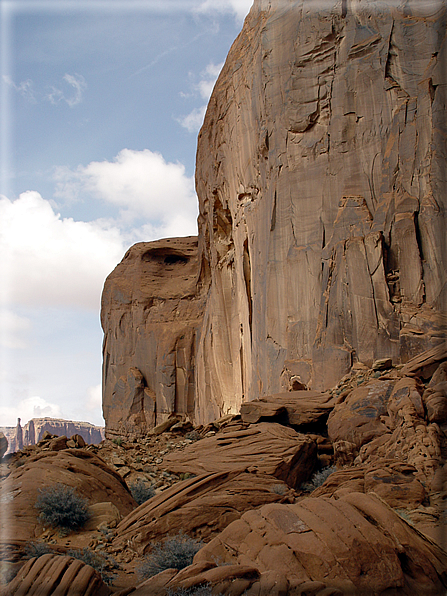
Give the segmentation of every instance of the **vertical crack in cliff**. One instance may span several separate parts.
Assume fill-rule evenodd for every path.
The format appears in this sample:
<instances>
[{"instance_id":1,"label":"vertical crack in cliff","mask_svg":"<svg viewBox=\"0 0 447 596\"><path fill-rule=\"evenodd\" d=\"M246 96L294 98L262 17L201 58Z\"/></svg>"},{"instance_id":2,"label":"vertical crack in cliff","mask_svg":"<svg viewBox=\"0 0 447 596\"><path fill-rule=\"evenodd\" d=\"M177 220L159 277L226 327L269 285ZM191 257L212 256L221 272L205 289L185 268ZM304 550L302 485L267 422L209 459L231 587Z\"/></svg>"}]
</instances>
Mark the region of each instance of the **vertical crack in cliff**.
<instances>
[{"instance_id":1,"label":"vertical crack in cliff","mask_svg":"<svg viewBox=\"0 0 447 596\"><path fill-rule=\"evenodd\" d=\"M365 253L365 257L366 267L369 275L372 299L374 310L375 317L376 321L376 325L377 329L380 329L379 316L377 308L375 292L373 276L376 271L377 271L379 264L376 267L373 272L371 269L368 257L368 252L365 245L364 238L362 243Z\"/></svg>"},{"instance_id":2,"label":"vertical crack in cliff","mask_svg":"<svg viewBox=\"0 0 447 596\"><path fill-rule=\"evenodd\" d=\"M388 48L387 57L385 65L384 77L388 82L391 88L397 89L400 94L400 99L409 97L408 93L401 85L397 79L393 75L393 68L396 62L396 58L398 55L393 40L394 27L395 23L394 18L393 20L390 31L388 43Z\"/></svg>"},{"instance_id":3,"label":"vertical crack in cliff","mask_svg":"<svg viewBox=\"0 0 447 596\"><path fill-rule=\"evenodd\" d=\"M392 43L392 39L394 28L394 19L393 19L389 35L388 42L387 58L386 59L384 73L384 78L387 79L391 79L392 83L394 80L391 76L391 61Z\"/></svg>"},{"instance_id":4,"label":"vertical crack in cliff","mask_svg":"<svg viewBox=\"0 0 447 596\"><path fill-rule=\"evenodd\" d=\"M273 232L276 226L276 222L277 202L277 194L275 189L274 198L273 207L271 219L271 222L270 231Z\"/></svg>"},{"instance_id":5,"label":"vertical crack in cliff","mask_svg":"<svg viewBox=\"0 0 447 596\"><path fill-rule=\"evenodd\" d=\"M252 312L253 308L252 305L251 282L251 263L249 250L248 245L248 238L244 240L243 253L243 269L245 285L249 315L249 319L250 339L252 335Z\"/></svg>"},{"instance_id":6,"label":"vertical crack in cliff","mask_svg":"<svg viewBox=\"0 0 447 596\"><path fill-rule=\"evenodd\" d=\"M245 399L245 392L244 371L244 355L243 346L241 343L240 350L240 366L241 372L240 370L241 376L241 399L243 403ZM243 335L242 327L241 330L241 340Z\"/></svg>"},{"instance_id":7,"label":"vertical crack in cliff","mask_svg":"<svg viewBox=\"0 0 447 596\"><path fill-rule=\"evenodd\" d=\"M426 302L426 294L424 276L424 257L422 243L421 233L419 223L419 212L414 212L414 223L416 243L418 249L420 261L420 267L421 277L420 281L421 291L421 302L422 304Z\"/></svg>"}]
</instances>

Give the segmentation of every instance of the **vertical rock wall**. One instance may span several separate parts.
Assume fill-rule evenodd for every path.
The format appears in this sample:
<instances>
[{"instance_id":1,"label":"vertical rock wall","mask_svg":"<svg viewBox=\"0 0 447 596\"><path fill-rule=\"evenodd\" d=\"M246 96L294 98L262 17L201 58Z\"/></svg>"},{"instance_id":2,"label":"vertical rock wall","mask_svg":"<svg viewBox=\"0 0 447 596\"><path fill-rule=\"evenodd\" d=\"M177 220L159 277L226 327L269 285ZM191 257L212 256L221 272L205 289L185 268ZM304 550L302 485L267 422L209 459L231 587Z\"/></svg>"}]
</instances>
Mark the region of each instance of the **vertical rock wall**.
<instances>
[{"instance_id":1,"label":"vertical rock wall","mask_svg":"<svg viewBox=\"0 0 447 596\"><path fill-rule=\"evenodd\" d=\"M210 100L198 143L196 183L200 206L199 241L202 281L211 281L196 357L196 419L201 422L238 409L242 401L297 386L321 389L334 385L357 360L369 365L378 357L392 357L394 362L404 362L417 353L444 340L445 310L446 104L446 18L443 3L404 2L401 7L372 0L319 3L304 1L256 0L241 33L233 45Z\"/></svg>"},{"instance_id":2,"label":"vertical rock wall","mask_svg":"<svg viewBox=\"0 0 447 596\"><path fill-rule=\"evenodd\" d=\"M173 413L192 417L194 413L196 335L200 328L205 298L198 279L197 237L187 237L135 244L126 254L122 261L106 280L102 298L101 321L104 332L103 355L103 412L108 437L145 433Z\"/></svg>"}]
</instances>

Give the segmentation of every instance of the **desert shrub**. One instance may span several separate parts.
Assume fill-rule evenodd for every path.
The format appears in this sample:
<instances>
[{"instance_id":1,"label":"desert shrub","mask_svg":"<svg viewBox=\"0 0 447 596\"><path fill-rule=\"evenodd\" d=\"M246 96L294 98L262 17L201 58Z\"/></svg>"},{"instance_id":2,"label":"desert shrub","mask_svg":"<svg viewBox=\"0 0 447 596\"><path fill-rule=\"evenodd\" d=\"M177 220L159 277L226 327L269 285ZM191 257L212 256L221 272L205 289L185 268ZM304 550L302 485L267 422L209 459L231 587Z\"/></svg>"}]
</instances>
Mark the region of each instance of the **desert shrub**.
<instances>
[{"instance_id":1,"label":"desert shrub","mask_svg":"<svg viewBox=\"0 0 447 596\"><path fill-rule=\"evenodd\" d=\"M173 568L180 570L188 566L192 563L194 556L204 544L200 541L188 537L181 532L175 536L166 538L164 542L155 543L150 554L145 559L142 564L138 567L137 572L143 580L155 575L166 569Z\"/></svg>"},{"instance_id":2,"label":"desert shrub","mask_svg":"<svg viewBox=\"0 0 447 596\"><path fill-rule=\"evenodd\" d=\"M321 486L325 481L332 473L336 471L336 466L330 466L323 468L319 471L315 472L309 482L303 483L301 487L304 490L308 491L312 491Z\"/></svg>"},{"instance_id":3,"label":"desert shrub","mask_svg":"<svg viewBox=\"0 0 447 596\"><path fill-rule=\"evenodd\" d=\"M104 582L110 585L117 574L112 570L118 568L118 566L114 558L110 555L102 551L94 551L89 548L84 548L82 549L70 550L67 554L72 557L81 561L95 569L101 576Z\"/></svg>"},{"instance_id":4,"label":"desert shrub","mask_svg":"<svg viewBox=\"0 0 447 596\"><path fill-rule=\"evenodd\" d=\"M25 548L25 558L30 559L35 557L37 558L45 554L52 553L53 550L47 543L39 541L41 542L32 542L28 544Z\"/></svg>"},{"instance_id":5,"label":"desert shrub","mask_svg":"<svg viewBox=\"0 0 447 596\"><path fill-rule=\"evenodd\" d=\"M130 484L129 487L132 496L139 506L151 498L155 495L155 491L154 487L150 484L148 484L143 481L139 479L138 480Z\"/></svg>"},{"instance_id":6,"label":"desert shrub","mask_svg":"<svg viewBox=\"0 0 447 596\"><path fill-rule=\"evenodd\" d=\"M276 484L271 487L271 492L272 492L279 495L285 495L288 489L288 488L286 485L282 484Z\"/></svg>"},{"instance_id":7,"label":"desert shrub","mask_svg":"<svg viewBox=\"0 0 447 596\"><path fill-rule=\"evenodd\" d=\"M44 524L48 524L64 531L69 531L80 528L89 520L88 501L79 495L73 487L67 486L59 483L43 489L39 489L39 496L34 506L40 511L40 518Z\"/></svg>"},{"instance_id":8,"label":"desert shrub","mask_svg":"<svg viewBox=\"0 0 447 596\"><path fill-rule=\"evenodd\" d=\"M413 523L406 510L401 508L395 508L394 511L404 520L408 523L412 525L413 525Z\"/></svg>"},{"instance_id":9,"label":"desert shrub","mask_svg":"<svg viewBox=\"0 0 447 596\"><path fill-rule=\"evenodd\" d=\"M0 561L0 585L4 586L13 580L17 574L19 568L15 566L9 562L5 561Z\"/></svg>"},{"instance_id":10,"label":"desert shrub","mask_svg":"<svg viewBox=\"0 0 447 596\"><path fill-rule=\"evenodd\" d=\"M168 587L167 596L212 596L212 587L210 583L205 585L196 587L184 588L178 588L174 590Z\"/></svg>"}]
</instances>

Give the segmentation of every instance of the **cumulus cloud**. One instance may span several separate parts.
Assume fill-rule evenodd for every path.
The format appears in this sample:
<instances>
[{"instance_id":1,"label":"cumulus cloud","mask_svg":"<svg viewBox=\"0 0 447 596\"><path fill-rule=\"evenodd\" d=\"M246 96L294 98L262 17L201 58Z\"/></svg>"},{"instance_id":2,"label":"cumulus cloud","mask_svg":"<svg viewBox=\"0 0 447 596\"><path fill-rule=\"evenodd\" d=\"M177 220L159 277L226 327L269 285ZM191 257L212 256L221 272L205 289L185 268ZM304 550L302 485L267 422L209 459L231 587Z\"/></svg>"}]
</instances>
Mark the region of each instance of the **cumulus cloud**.
<instances>
[{"instance_id":1,"label":"cumulus cloud","mask_svg":"<svg viewBox=\"0 0 447 596\"><path fill-rule=\"evenodd\" d=\"M64 418L60 406L57 404L51 403L38 396L33 396L19 401L13 405L0 405L0 419L2 426L15 426L17 423L17 417L20 416L22 426L27 423L30 419L35 418L49 417L56 418Z\"/></svg>"},{"instance_id":2,"label":"cumulus cloud","mask_svg":"<svg viewBox=\"0 0 447 596\"><path fill-rule=\"evenodd\" d=\"M0 237L0 248L3 265L2 270L3 300L10 303L39 306L52 306L56 305L77 306L92 309L98 308L102 286L105 278L120 260L126 247L119 229L101 221L87 222L75 221L70 218L61 218L54 208L35 191L27 191L14 201L0 197L0 219L2 226ZM10 325L19 325L19 320L9 318Z\"/></svg>"},{"instance_id":3,"label":"cumulus cloud","mask_svg":"<svg viewBox=\"0 0 447 596\"><path fill-rule=\"evenodd\" d=\"M99 410L101 411L102 405L102 388L101 384L99 384L89 388L87 392L86 409L90 412L94 411Z\"/></svg>"},{"instance_id":4,"label":"cumulus cloud","mask_svg":"<svg viewBox=\"0 0 447 596\"><path fill-rule=\"evenodd\" d=\"M204 105L199 108L194 109L187 115L179 119L179 123L191 133L197 133L200 129L203 123L204 117L206 110L207 105Z\"/></svg>"},{"instance_id":5,"label":"cumulus cloud","mask_svg":"<svg viewBox=\"0 0 447 596\"><path fill-rule=\"evenodd\" d=\"M117 207L118 216L114 219L85 222L61 217L52 202L45 200L37 191L27 191L14 201L0 195L0 247L2 258L0 297L4 305L13 304L32 306L61 306L97 309L104 280L120 260L129 246L135 242L154 240L161 237L193 235L197 233L197 200L194 189L193 178L186 177L184 165L177 163L167 163L160 154L149 151L134 151L125 149L118 154L114 161L92 162L73 171L62 167L56 173L59 195L75 199L101 200ZM14 342L18 348L23 342L24 322L5 314L11 334L3 335L3 342Z\"/></svg>"},{"instance_id":6,"label":"cumulus cloud","mask_svg":"<svg viewBox=\"0 0 447 596\"><path fill-rule=\"evenodd\" d=\"M223 66L223 62L217 65L210 63L200 74L201 79L198 84L193 85L193 95L198 92L201 98L208 102L218 76ZM197 108L194 108L190 113L183 117L177 119L178 122L191 133L197 133L202 125L207 105L207 103ZM182 95L186 98L192 95L184 93Z\"/></svg>"},{"instance_id":7,"label":"cumulus cloud","mask_svg":"<svg viewBox=\"0 0 447 596\"><path fill-rule=\"evenodd\" d=\"M113 161L92 162L86 166L80 166L74 171L67 168L58 168L55 175L58 183L57 196L74 199L86 194L116 206L120 209L121 224L130 224L136 220L146 219L145 229L160 232L154 236L161 237L169 229L182 236L197 233L196 219L197 215L197 199L195 194L193 177L186 177L184 164L166 162L160 153L147 150L139 151L123 149Z\"/></svg>"},{"instance_id":8,"label":"cumulus cloud","mask_svg":"<svg viewBox=\"0 0 447 596\"><path fill-rule=\"evenodd\" d=\"M57 105L61 101L65 101L71 108L82 102L84 92L87 88L87 84L84 77L81 75L76 73L73 75L66 73L63 78L63 81L73 88L74 92L74 96L72 90L71 94L67 96L63 90L55 87L51 87L51 92L46 97L53 105Z\"/></svg>"},{"instance_id":9,"label":"cumulus cloud","mask_svg":"<svg viewBox=\"0 0 447 596\"><path fill-rule=\"evenodd\" d=\"M199 7L199 12L218 12L223 13L227 12L234 13L238 20L242 21L248 13L253 3L253 0L204 0Z\"/></svg>"},{"instance_id":10,"label":"cumulus cloud","mask_svg":"<svg viewBox=\"0 0 447 596\"><path fill-rule=\"evenodd\" d=\"M0 345L7 348L14 349L23 349L28 347L27 336L31 326L31 322L28 318L20 316L8 309L2 308L0 311Z\"/></svg>"}]
</instances>

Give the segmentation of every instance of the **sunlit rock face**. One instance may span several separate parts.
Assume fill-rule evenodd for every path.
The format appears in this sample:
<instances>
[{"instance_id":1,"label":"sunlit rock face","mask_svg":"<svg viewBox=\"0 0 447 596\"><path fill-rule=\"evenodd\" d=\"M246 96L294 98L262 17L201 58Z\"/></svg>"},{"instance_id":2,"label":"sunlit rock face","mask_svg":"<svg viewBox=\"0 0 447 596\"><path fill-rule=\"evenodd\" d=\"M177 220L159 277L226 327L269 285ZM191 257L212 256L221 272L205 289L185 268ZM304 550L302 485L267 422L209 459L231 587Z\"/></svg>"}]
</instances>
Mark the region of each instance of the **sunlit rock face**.
<instances>
[{"instance_id":1,"label":"sunlit rock face","mask_svg":"<svg viewBox=\"0 0 447 596\"><path fill-rule=\"evenodd\" d=\"M134 245L106 280L102 298L101 320L104 332L103 357L103 412L106 423L106 436L127 435L144 433L166 419L172 413L193 416L195 391L194 370L197 331L200 327L204 305L204 300L198 279L197 237L168 239Z\"/></svg>"},{"instance_id":2,"label":"sunlit rock face","mask_svg":"<svg viewBox=\"0 0 447 596\"><path fill-rule=\"evenodd\" d=\"M287 391L309 389L320 391L333 386L358 362L370 367L376 359L391 358L395 365L445 341L445 275L446 139L445 50L446 17L442 2L380 3L374 0L315 3L307 1L256 0L241 33L232 46L210 100L198 141L196 183L200 209L198 238L171 239L134 245L105 283L102 306L102 324L105 332L104 351L103 408L108 435L145 432L175 412L200 424L239 410L242 402Z\"/></svg>"},{"instance_id":3,"label":"sunlit rock face","mask_svg":"<svg viewBox=\"0 0 447 596\"><path fill-rule=\"evenodd\" d=\"M200 206L199 227L201 279L212 278L196 355L196 418L200 423L238 409L242 402L264 395L301 387L321 390L332 386L358 361L370 366L376 358L391 357L397 364L443 341L445 329L445 232L446 178L445 11L441 3L406 2L403 6L374 1L292 2L257 0L228 56L210 100L198 142L196 183Z\"/></svg>"}]
</instances>

